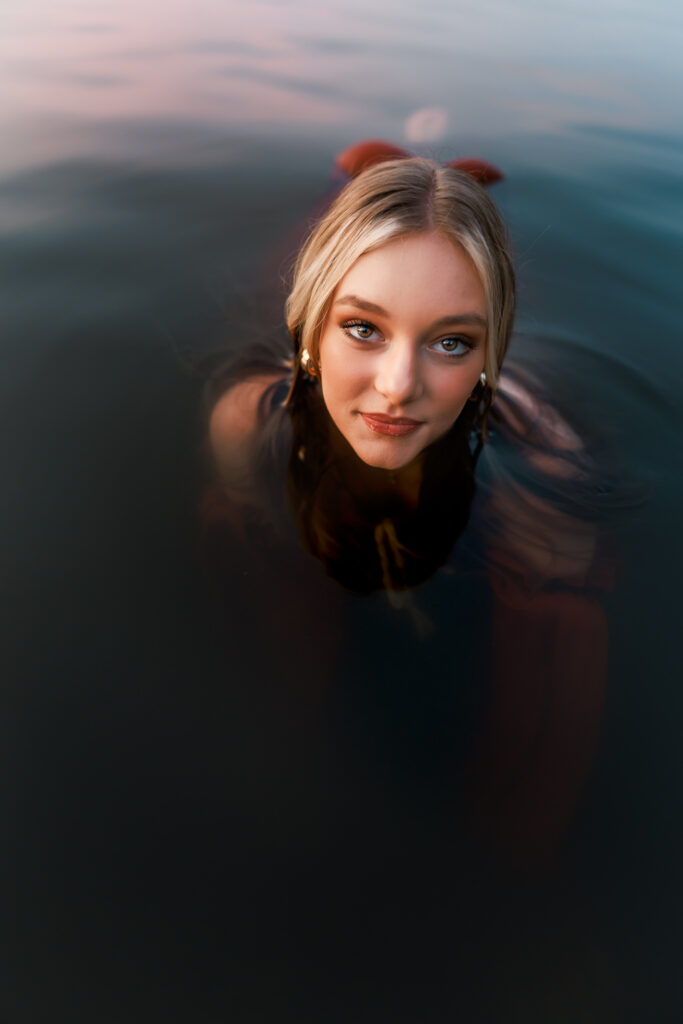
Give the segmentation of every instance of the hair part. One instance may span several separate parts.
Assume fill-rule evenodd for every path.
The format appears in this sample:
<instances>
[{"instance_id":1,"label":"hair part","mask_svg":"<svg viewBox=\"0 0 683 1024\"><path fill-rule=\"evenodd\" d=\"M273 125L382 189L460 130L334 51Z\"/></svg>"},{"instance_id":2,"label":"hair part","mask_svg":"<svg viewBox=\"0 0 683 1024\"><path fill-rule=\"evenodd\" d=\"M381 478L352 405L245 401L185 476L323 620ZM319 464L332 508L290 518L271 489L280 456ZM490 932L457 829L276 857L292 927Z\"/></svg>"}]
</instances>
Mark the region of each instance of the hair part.
<instances>
[{"instance_id":1,"label":"hair part","mask_svg":"<svg viewBox=\"0 0 683 1024\"><path fill-rule=\"evenodd\" d=\"M463 249L472 261L484 288L488 320L485 360L486 379L494 393L511 334L515 308L515 277L509 238L500 214L484 188L467 173L420 158L391 160L368 168L345 187L309 236L300 253L295 266L292 287L286 303L286 319L295 348L295 382L300 375L300 353L305 348L317 362L320 339L337 287L359 257L397 238L435 231Z\"/></svg>"}]
</instances>

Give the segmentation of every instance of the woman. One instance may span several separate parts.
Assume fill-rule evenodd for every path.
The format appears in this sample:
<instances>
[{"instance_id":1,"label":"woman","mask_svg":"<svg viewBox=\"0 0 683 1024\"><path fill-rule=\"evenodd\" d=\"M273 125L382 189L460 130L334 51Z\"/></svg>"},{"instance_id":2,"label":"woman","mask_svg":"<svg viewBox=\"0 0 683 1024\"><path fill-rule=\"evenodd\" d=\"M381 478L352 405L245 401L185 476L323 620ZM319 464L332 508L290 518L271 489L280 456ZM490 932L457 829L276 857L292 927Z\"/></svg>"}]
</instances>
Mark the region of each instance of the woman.
<instances>
[{"instance_id":1,"label":"woman","mask_svg":"<svg viewBox=\"0 0 683 1024\"><path fill-rule=\"evenodd\" d=\"M211 413L210 438L220 477L232 500L245 505L263 503L260 450L267 449L269 431L286 438L290 450L287 491L305 546L324 562L330 574L354 590L403 589L427 578L442 561L467 520L474 491L474 462L485 425L511 331L514 312L514 274L505 228L489 196L468 174L418 159L388 161L365 170L342 192L315 229L299 256L287 305L287 321L294 348L294 363L240 365L220 379L221 394ZM273 479L272 464L264 472Z\"/></svg>"},{"instance_id":2,"label":"woman","mask_svg":"<svg viewBox=\"0 0 683 1024\"><path fill-rule=\"evenodd\" d=\"M493 689L487 716L469 753L478 826L509 842L518 835L539 854L555 843L577 798L595 747L604 684L607 641L605 618L594 594L605 588L607 560L600 553L596 523L595 472L578 436L541 395L532 377L519 370L500 378L516 308L514 273L507 233L492 200L470 174L423 159L392 159L364 169L331 204L300 252L286 309L294 361L282 353L247 354L216 374L209 390L209 442L218 480L204 507L216 565L219 537L239 537L224 560L231 580L241 573L257 577L256 565L284 564L286 600L277 594L268 618L296 636L305 620L307 642L328 650L336 617L327 612L310 622L323 592L299 558L287 525L294 521L305 548L345 587L364 594L382 588L395 597L430 578L440 566L486 572L492 596L488 646ZM475 516L463 549L450 552L469 519L476 492ZM257 583L259 612L274 593ZM530 750L538 762L529 774ZM493 443L484 447L490 425Z\"/></svg>"}]
</instances>

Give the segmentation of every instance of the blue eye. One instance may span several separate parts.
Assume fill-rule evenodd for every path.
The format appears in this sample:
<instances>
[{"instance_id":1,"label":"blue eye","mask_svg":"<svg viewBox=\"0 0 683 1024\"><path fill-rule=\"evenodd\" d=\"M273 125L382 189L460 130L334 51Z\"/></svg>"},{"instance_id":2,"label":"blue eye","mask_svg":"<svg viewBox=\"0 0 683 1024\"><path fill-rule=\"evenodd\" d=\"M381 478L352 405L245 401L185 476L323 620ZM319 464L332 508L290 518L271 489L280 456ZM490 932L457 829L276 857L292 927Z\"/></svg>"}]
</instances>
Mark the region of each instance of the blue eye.
<instances>
[{"instance_id":1,"label":"blue eye","mask_svg":"<svg viewBox=\"0 0 683 1024\"><path fill-rule=\"evenodd\" d=\"M363 342L379 340L380 334L373 325L367 322L359 320L344 321L341 325L342 329L351 337L355 340Z\"/></svg>"},{"instance_id":2,"label":"blue eye","mask_svg":"<svg viewBox=\"0 0 683 1024\"><path fill-rule=\"evenodd\" d=\"M457 357L466 355L474 346L466 339L456 336L451 336L443 338L434 343L433 348L448 355Z\"/></svg>"}]
</instances>

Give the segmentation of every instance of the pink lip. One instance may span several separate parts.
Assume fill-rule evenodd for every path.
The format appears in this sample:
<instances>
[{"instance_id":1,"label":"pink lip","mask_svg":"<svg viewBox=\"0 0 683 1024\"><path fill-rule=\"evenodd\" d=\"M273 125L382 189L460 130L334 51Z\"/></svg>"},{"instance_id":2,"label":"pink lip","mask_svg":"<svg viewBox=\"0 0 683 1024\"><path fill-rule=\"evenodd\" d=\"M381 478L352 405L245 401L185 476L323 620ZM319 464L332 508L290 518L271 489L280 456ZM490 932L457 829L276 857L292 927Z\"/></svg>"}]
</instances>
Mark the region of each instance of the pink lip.
<instances>
[{"instance_id":1,"label":"pink lip","mask_svg":"<svg viewBox=\"0 0 683 1024\"><path fill-rule=\"evenodd\" d=\"M374 432L388 436L397 437L402 437L412 433L422 425L422 421L417 421L409 418L401 417L393 417L382 414L371 414L361 413L362 418L366 425Z\"/></svg>"}]
</instances>

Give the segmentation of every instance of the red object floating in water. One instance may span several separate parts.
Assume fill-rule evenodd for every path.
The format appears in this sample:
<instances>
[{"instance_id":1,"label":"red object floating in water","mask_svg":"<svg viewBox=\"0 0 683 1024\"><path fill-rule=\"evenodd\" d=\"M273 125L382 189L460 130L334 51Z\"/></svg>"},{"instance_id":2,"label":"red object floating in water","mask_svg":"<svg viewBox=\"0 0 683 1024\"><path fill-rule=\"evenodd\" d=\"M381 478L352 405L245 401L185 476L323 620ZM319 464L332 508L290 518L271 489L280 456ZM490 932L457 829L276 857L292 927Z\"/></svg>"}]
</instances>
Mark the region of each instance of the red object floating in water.
<instances>
[{"instance_id":1,"label":"red object floating in water","mask_svg":"<svg viewBox=\"0 0 683 1024\"><path fill-rule=\"evenodd\" d=\"M341 152L336 159L336 166L348 177L353 178L369 167L390 160L410 158L410 152L385 140L370 139L357 142ZM449 166L467 173L484 186L500 181L504 176L498 168L488 162L475 158L462 158L446 162L445 166Z\"/></svg>"},{"instance_id":2,"label":"red object floating in water","mask_svg":"<svg viewBox=\"0 0 683 1024\"><path fill-rule=\"evenodd\" d=\"M467 173L484 186L492 184L503 179L504 175L498 168L491 164L479 159L473 158L463 158L446 162L446 165Z\"/></svg>"},{"instance_id":3,"label":"red object floating in water","mask_svg":"<svg viewBox=\"0 0 683 1024\"><path fill-rule=\"evenodd\" d=\"M350 177L354 177L370 166L390 160L410 157L410 152L383 140L370 139L361 141L352 145L340 153L337 157L335 163L346 174Z\"/></svg>"}]
</instances>

